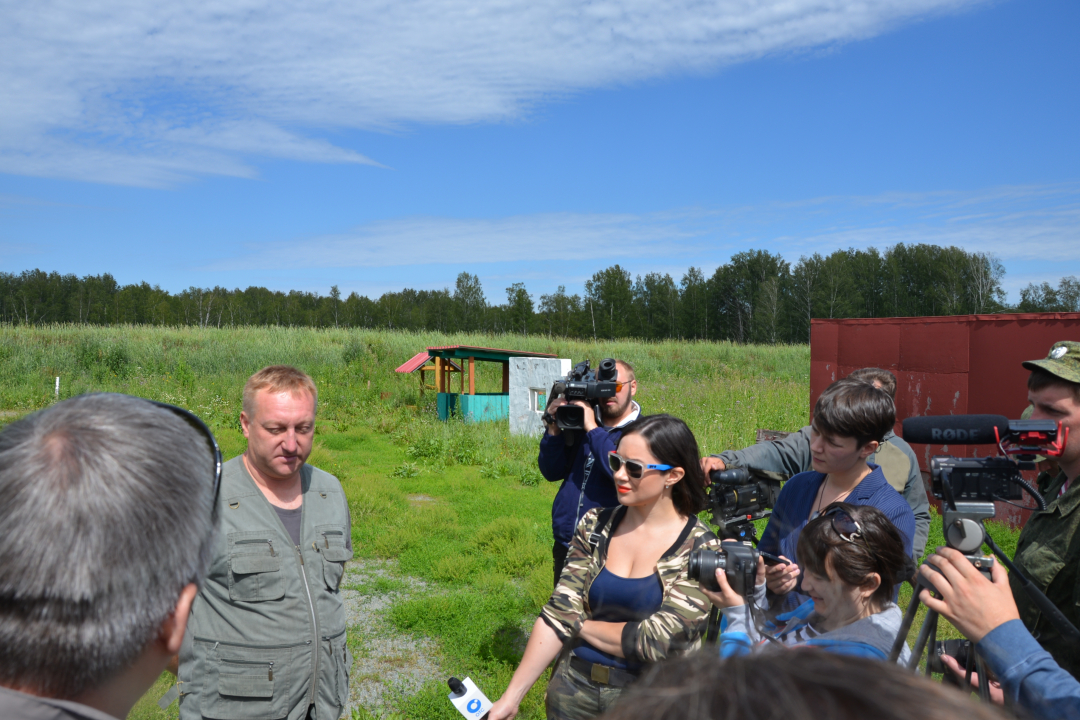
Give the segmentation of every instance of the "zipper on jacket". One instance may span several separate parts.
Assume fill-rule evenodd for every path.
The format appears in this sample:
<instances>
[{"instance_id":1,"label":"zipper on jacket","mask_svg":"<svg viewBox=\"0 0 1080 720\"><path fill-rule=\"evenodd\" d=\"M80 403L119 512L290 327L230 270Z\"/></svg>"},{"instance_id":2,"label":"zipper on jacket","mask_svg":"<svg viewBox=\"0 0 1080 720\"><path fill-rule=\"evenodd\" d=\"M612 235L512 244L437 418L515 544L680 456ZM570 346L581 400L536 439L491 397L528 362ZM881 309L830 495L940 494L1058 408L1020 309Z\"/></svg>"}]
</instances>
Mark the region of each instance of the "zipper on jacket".
<instances>
[{"instance_id":1,"label":"zipper on jacket","mask_svg":"<svg viewBox=\"0 0 1080 720\"><path fill-rule=\"evenodd\" d=\"M260 544L265 543L269 545L269 548L271 557L277 557L274 549L272 539L244 539L235 541L235 545L248 544Z\"/></svg>"},{"instance_id":2,"label":"zipper on jacket","mask_svg":"<svg viewBox=\"0 0 1080 720\"><path fill-rule=\"evenodd\" d=\"M305 591L311 614L313 624L312 633L314 637L319 637L318 629L319 629L315 608L309 585L301 547L299 544L295 546L300 564L300 568ZM309 693L309 706L315 704L318 679L319 661L319 647L316 645L312 652L313 662L313 668L311 686ZM303 511L302 509L301 520L301 528L303 528Z\"/></svg>"}]
</instances>

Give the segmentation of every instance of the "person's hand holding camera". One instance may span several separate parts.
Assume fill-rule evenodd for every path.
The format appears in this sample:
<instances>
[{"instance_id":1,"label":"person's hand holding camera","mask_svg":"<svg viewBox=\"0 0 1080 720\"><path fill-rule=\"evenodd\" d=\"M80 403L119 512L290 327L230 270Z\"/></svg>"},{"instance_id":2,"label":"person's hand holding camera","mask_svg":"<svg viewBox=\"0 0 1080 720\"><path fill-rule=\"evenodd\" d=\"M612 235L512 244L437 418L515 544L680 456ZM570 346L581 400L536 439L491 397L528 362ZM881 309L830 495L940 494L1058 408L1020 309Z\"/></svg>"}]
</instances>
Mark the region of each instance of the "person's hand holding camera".
<instances>
[{"instance_id":1,"label":"person's hand holding camera","mask_svg":"<svg viewBox=\"0 0 1080 720\"><path fill-rule=\"evenodd\" d=\"M793 561L786 564L779 564L764 567L765 581L769 591L778 595L783 595L793 591L796 587L801 570ZM782 560L790 560L780 554Z\"/></svg>"},{"instance_id":2,"label":"person's hand holding camera","mask_svg":"<svg viewBox=\"0 0 1080 720\"><path fill-rule=\"evenodd\" d=\"M702 591L714 606L723 609L745 605L745 598L732 589L726 577L724 569L716 568L715 573L717 582L720 587L719 591L712 591L702 587ZM759 586L765 583L766 567L764 563L764 559L759 556L757 566L755 585Z\"/></svg>"},{"instance_id":3,"label":"person's hand holding camera","mask_svg":"<svg viewBox=\"0 0 1080 720\"><path fill-rule=\"evenodd\" d=\"M978 643L992 630L1005 623L1020 618L1010 587L1006 570L996 562L991 569L992 583L959 551L949 548L939 548L925 561L941 571L936 572L924 564L920 571L922 578L936 589L941 598L934 598L928 589L921 592L920 599L925 605L948 619L960 632L974 643Z\"/></svg>"},{"instance_id":4,"label":"person's hand holding camera","mask_svg":"<svg viewBox=\"0 0 1080 720\"><path fill-rule=\"evenodd\" d=\"M551 400L548 404L544 414L552 418L551 422L546 423L547 433L552 436L556 436L560 435L562 431L558 426L554 419L556 409L568 403L565 397L560 395Z\"/></svg>"},{"instance_id":5,"label":"person's hand holding camera","mask_svg":"<svg viewBox=\"0 0 1080 720\"><path fill-rule=\"evenodd\" d=\"M962 682L966 676L966 668L961 666L956 659L949 655L943 654L941 658L942 663L952 672L952 674ZM991 679L988 683L990 699L993 703L1000 705L1004 705L1004 694L1000 682ZM979 674L973 671L970 679L971 687L978 688L979 682Z\"/></svg>"},{"instance_id":6,"label":"person's hand holding camera","mask_svg":"<svg viewBox=\"0 0 1080 720\"><path fill-rule=\"evenodd\" d=\"M712 481L711 477L711 473L715 471L722 471L726 470L726 464L720 457L712 456L706 456L701 459L701 466L705 476L705 486L709 487Z\"/></svg>"},{"instance_id":7,"label":"person's hand holding camera","mask_svg":"<svg viewBox=\"0 0 1080 720\"><path fill-rule=\"evenodd\" d=\"M596 420L594 407L589 402L582 400L575 400L570 403L584 409L584 416L583 420L584 428L586 433L590 432L598 427Z\"/></svg>"}]
</instances>

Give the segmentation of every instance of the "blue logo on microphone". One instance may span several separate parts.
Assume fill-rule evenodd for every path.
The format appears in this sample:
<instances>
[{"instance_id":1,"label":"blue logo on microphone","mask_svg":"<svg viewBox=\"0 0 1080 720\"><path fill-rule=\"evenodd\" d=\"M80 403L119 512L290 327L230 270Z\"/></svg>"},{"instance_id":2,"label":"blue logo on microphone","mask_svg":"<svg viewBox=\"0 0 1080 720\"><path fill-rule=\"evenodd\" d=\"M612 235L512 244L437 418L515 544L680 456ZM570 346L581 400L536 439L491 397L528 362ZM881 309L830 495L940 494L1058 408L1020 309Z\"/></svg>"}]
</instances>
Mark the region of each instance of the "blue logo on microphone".
<instances>
[{"instance_id":1,"label":"blue logo on microphone","mask_svg":"<svg viewBox=\"0 0 1080 720\"><path fill-rule=\"evenodd\" d=\"M481 701L475 698L468 702L467 707L468 712L474 713L480 710L481 706Z\"/></svg>"}]
</instances>

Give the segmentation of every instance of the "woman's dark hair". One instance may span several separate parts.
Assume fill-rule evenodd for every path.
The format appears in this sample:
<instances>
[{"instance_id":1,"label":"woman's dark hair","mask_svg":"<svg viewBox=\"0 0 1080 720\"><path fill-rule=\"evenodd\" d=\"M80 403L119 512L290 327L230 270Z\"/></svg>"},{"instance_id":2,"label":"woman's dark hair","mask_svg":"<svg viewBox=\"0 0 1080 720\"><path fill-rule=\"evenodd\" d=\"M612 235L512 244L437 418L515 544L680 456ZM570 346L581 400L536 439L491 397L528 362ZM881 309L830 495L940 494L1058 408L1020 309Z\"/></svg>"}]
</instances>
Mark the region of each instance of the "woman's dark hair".
<instances>
[{"instance_id":1,"label":"woman's dark hair","mask_svg":"<svg viewBox=\"0 0 1080 720\"><path fill-rule=\"evenodd\" d=\"M661 463L684 469L684 477L672 487L672 500L677 511L684 516L694 516L704 509L706 503L705 476L701 466L699 448L694 435L684 421L669 414L657 414L641 417L622 428L622 439L632 434L641 436L648 445L651 452Z\"/></svg>"},{"instance_id":2,"label":"woman's dark hair","mask_svg":"<svg viewBox=\"0 0 1080 720\"><path fill-rule=\"evenodd\" d=\"M920 676L897 665L811 648L794 648L786 652L760 653L720 660L715 648L654 666L621 697L616 706L599 720L817 720L822 717L831 720L958 720L1004 720L1007 716L993 705L972 702L969 695Z\"/></svg>"},{"instance_id":3,"label":"woman's dark hair","mask_svg":"<svg viewBox=\"0 0 1080 720\"><path fill-rule=\"evenodd\" d=\"M891 430L895 423L895 408L893 400L886 392L865 381L845 377L829 385L818 398L814 408L813 426L817 432L832 436L854 438L860 448L872 441L881 442L885 434Z\"/></svg>"},{"instance_id":4,"label":"woman's dark hair","mask_svg":"<svg viewBox=\"0 0 1080 720\"><path fill-rule=\"evenodd\" d=\"M870 599L880 607L892 601L895 587L912 576L915 569L914 560L905 552L903 537L886 515L874 506L857 506L835 501L826 507L819 516L807 523L800 533L796 553L800 567L822 577L830 577L827 568L831 564L834 575L847 585L862 587L872 573L877 573L881 579L880 585ZM833 527L833 516L828 513L833 508L839 508L848 514L862 529L861 537L854 537L852 542L843 539Z\"/></svg>"}]
</instances>

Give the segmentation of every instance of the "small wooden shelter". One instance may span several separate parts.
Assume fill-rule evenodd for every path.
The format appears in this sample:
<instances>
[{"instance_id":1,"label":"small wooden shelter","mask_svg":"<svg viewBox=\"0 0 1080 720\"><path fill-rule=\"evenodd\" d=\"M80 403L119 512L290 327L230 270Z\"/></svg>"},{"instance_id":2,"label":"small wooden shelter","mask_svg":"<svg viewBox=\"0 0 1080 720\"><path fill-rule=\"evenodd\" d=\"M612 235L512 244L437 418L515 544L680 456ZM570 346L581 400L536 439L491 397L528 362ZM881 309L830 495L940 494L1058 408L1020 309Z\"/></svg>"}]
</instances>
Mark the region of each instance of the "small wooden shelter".
<instances>
[{"instance_id":1,"label":"small wooden shelter","mask_svg":"<svg viewBox=\"0 0 1080 720\"><path fill-rule=\"evenodd\" d=\"M458 345L429 347L397 368L396 372L419 374L421 390L432 389L438 394L437 406L440 419L444 420L459 410L465 418L473 420L506 419L509 415L509 401L510 379L509 361L511 357L532 357L555 358L555 355L534 352ZM499 362L502 367L502 391L498 393L476 393L475 366L476 362ZM454 372L458 375L459 393L452 392ZM427 384L425 374L433 373L433 384Z\"/></svg>"}]
</instances>

